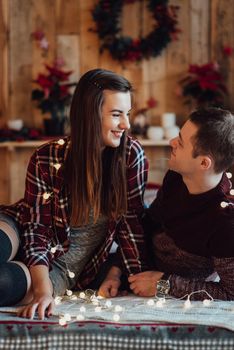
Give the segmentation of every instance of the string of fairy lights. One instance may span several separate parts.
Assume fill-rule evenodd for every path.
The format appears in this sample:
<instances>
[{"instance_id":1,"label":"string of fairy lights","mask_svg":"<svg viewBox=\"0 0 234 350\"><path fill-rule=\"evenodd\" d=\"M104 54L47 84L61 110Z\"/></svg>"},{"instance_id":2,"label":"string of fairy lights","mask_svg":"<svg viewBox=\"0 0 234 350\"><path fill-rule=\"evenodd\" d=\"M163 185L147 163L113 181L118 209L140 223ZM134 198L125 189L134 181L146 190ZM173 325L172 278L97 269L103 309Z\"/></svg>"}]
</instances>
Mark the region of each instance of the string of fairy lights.
<instances>
[{"instance_id":1,"label":"string of fairy lights","mask_svg":"<svg viewBox=\"0 0 234 350\"><path fill-rule=\"evenodd\" d=\"M72 290L66 289L66 298L75 305L82 303L84 303L80 306L79 311L75 317L76 321L84 321L86 318L86 309L85 304L89 304L93 306L93 311L98 314L102 312L103 310L107 310L112 313L112 318L114 322L121 322L121 314L124 313L125 309L122 305L113 305L112 301L108 299L103 298L97 295L95 291L89 289L83 292L80 292L78 295L74 294ZM172 297L167 297L159 298L157 297L148 299L145 303L146 307L156 308L163 308L167 304L167 300L182 300L186 298L183 305L183 309L188 309L192 307L191 297L195 294L201 293L205 293L206 297L203 301L203 306L208 307L214 300L208 292L204 290L199 290L186 295L179 299L176 299ZM61 314L59 319L59 323L62 327L75 318L67 312ZM56 232L55 232L57 244L49 249L52 254L55 254L57 250L64 250L58 239ZM227 200L220 203L221 208L225 209L230 206L234 206L234 204L231 200ZM64 254L67 273L70 278L75 278L75 273L69 269L66 259L66 254ZM49 200L53 193L45 192L42 196L45 201ZM57 305L61 304L64 298L58 295L55 299L55 304ZM57 163L55 164L51 164L57 171L61 168L61 164ZM232 178L232 174L228 171L226 174L229 180ZM56 142L62 146L65 140L61 139ZM234 190L232 187L229 193L232 197L234 194ZM169 160L166 158L162 158L162 160Z\"/></svg>"},{"instance_id":2,"label":"string of fairy lights","mask_svg":"<svg viewBox=\"0 0 234 350\"><path fill-rule=\"evenodd\" d=\"M220 204L221 207L224 208L228 207L229 206L234 206L234 203L230 201L226 202L228 201L222 201ZM232 178L232 173L228 172L226 174L229 180ZM232 187L229 193L232 196L234 196L234 190Z\"/></svg>"},{"instance_id":3,"label":"string of fairy lights","mask_svg":"<svg viewBox=\"0 0 234 350\"><path fill-rule=\"evenodd\" d=\"M81 292L77 295L73 294L71 291L67 291L67 295L68 300L72 303L71 307L73 310L74 306L80 305L79 310L74 317L74 311L71 315L69 312L59 313L59 324L64 327L68 322L75 321L83 321L87 320L87 309L85 305L88 304L94 307L90 310L95 314L93 315L102 313L102 311L107 311L111 314L113 322L121 322L121 316L126 311L124 306L118 305L114 305L110 299L106 299L100 296L97 296L95 291L88 289L88 290ZM168 302L185 299L182 305L183 310L189 309L193 307L193 305L191 301L191 297L195 294L202 293L206 295L205 299L201 302L203 307L209 307L214 300L208 292L204 290L199 290L185 295L178 299L171 297L158 297L150 298L146 301L144 300L138 303L135 306L143 305L152 309L158 310L157 309L167 308ZM57 305L61 304L64 299L65 298L57 296L55 299L55 304Z\"/></svg>"}]
</instances>

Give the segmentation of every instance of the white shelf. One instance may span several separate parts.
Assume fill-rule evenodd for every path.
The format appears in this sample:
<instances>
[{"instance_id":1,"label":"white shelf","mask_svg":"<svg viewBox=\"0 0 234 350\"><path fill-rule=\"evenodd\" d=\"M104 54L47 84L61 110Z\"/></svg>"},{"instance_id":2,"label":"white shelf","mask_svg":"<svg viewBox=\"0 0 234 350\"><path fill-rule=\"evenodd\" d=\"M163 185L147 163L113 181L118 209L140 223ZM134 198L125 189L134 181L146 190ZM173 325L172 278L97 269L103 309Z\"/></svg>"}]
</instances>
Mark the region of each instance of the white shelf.
<instances>
[{"instance_id":1,"label":"white shelf","mask_svg":"<svg viewBox=\"0 0 234 350\"><path fill-rule=\"evenodd\" d=\"M39 147L43 144L49 141L50 140L36 140L34 141L12 141L0 142L0 148L34 148ZM169 146L169 140L165 140L165 139L158 141L151 140L147 139L142 139L138 138L139 141L143 147L146 146Z\"/></svg>"},{"instance_id":2,"label":"white shelf","mask_svg":"<svg viewBox=\"0 0 234 350\"><path fill-rule=\"evenodd\" d=\"M12 141L0 142L0 148L30 148L39 147L43 144L49 141L50 140L37 140L35 141Z\"/></svg>"},{"instance_id":3,"label":"white shelf","mask_svg":"<svg viewBox=\"0 0 234 350\"><path fill-rule=\"evenodd\" d=\"M169 144L169 140L165 140L165 139L157 141L152 140L148 139L138 139L138 140L141 144L143 146L170 146Z\"/></svg>"}]
</instances>

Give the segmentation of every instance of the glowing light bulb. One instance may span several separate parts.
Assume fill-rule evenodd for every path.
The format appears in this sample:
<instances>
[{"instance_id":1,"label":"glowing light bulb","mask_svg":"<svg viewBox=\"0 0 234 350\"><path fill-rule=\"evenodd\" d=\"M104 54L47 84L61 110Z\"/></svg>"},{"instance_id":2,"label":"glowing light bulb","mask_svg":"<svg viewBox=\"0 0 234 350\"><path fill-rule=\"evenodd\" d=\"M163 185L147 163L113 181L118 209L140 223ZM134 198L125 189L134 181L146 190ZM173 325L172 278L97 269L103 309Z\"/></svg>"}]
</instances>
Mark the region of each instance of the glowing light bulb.
<instances>
[{"instance_id":1,"label":"glowing light bulb","mask_svg":"<svg viewBox=\"0 0 234 350\"><path fill-rule=\"evenodd\" d=\"M66 292L67 296L70 296L74 293L72 291L67 289Z\"/></svg>"},{"instance_id":2,"label":"glowing light bulb","mask_svg":"<svg viewBox=\"0 0 234 350\"><path fill-rule=\"evenodd\" d=\"M123 307L119 305L116 305L114 309L116 313L117 312L122 312L123 311Z\"/></svg>"},{"instance_id":3,"label":"glowing light bulb","mask_svg":"<svg viewBox=\"0 0 234 350\"><path fill-rule=\"evenodd\" d=\"M79 295L80 298L82 299L86 299L86 296L84 292L80 292Z\"/></svg>"},{"instance_id":4,"label":"glowing light bulb","mask_svg":"<svg viewBox=\"0 0 234 350\"><path fill-rule=\"evenodd\" d=\"M55 246L56 247L52 247L50 250L53 255L57 250L57 247Z\"/></svg>"},{"instance_id":5,"label":"glowing light bulb","mask_svg":"<svg viewBox=\"0 0 234 350\"><path fill-rule=\"evenodd\" d=\"M68 275L70 278L74 278L75 277L75 273L69 270L66 271L68 271Z\"/></svg>"},{"instance_id":6,"label":"glowing light bulb","mask_svg":"<svg viewBox=\"0 0 234 350\"><path fill-rule=\"evenodd\" d=\"M96 306L95 308L95 312L101 312L102 308L100 306Z\"/></svg>"},{"instance_id":7,"label":"glowing light bulb","mask_svg":"<svg viewBox=\"0 0 234 350\"><path fill-rule=\"evenodd\" d=\"M120 320L120 315L116 314L113 315L113 320L117 322Z\"/></svg>"},{"instance_id":8,"label":"glowing light bulb","mask_svg":"<svg viewBox=\"0 0 234 350\"><path fill-rule=\"evenodd\" d=\"M62 326L66 325L66 323L67 323L65 318L63 317L59 319L59 324Z\"/></svg>"},{"instance_id":9,"label":"glowing light bulb","mask_svg":"<svg viewBox=\"0 0 234 350\"><path fill-rule=\"evenodd\" d=\"M163 299L159 299L158 301L157 299L156 306L156 307L163 308L164 300Z\"/></svg>"},{"instance_id":10,"label":"glowing light bulb","mask_svg":"<svg viewBox=\"0 0 234 350\"><path fill-rule=\"evenodd\" d=\"M106 308L107 307L111 307L112 306L112 302L109 300L108 299L105 303Z\"/></svg>"},{"instance_id":11,"label":"glowing light bulb","mask_svg":"<svg viewBox=\"0 0 234 350\"><path fill-rule=\"evenodd\" d=\"M220 205L222 208L226 208L228 205L228 203L223 201L220 203Z\"/></svg>"},{"instance_id":12,"label":"glowing light bulb","mask_svg":"<svg viewBox=\"0 0 234 350\"><path fill-rule=\"evenodd\" d=\"M43 198L46 200L50 198L49 197L52 195L48 192L46 192L43 194Z\"/></svg>"},{"instance_id":13,"label":"glowing light bulb","mask_svg":"<svg viewBox=\"0 0 234 350\"><path fill-rule=\"evenodd\" d=\"M86 312L86 310L85 306L81 306L80 308L80 312L84 312L82 313Z\"/></svg>"},{"instance_id":14,"label":"glowing light bulb","mask_svg":"<svg viewBox=\"0 0 234 350\"><path fill-rule=\"evenodd\" d=\"M211 302L211 300L209 299L204 299L203 301L203 305L206 306L210 306Z\"/></svg>"},{"instance_id":15,"label":"glowing light bulb","mask_svg":"<svg viewBox=\"0 0 234 350\"><path fill-rule=\"evenodd\" d=\"M58 171L60 169L61 165L62 164L57 163L52 165L54 166L53 167Z\"/></svg>"},{"instance_id":16,"label":"glowing light bulb","mask_svg":"<svg viewBox=\"0 0 234 350\"><path fill-rule=\"evenodd\" d=\"M60 139L56 142L60 145L64 145L65 141L62 139Z\"/></svg>"},{"instance_id":17,"label":"glowing light bulb","mask_svg":"<svg viewBox=\"0 0 234 350\"><path fill-rule=\"evenodd\" d=\"M147 305L152 306L154 305L154 300L153 299L149 299L147 302Z\"/></svg>"},{"instance_id":18,"label":"glowing light bulb","mask_svg":"<svg viewBox=\"0 0 234 350\"><path fill-rule=\"evenodd\" d=\"M54 300L55 301L55 305L59 305L61 303L62 297L58 296L56 296Z\"/></svg>"},{"instance_id":19,"label":"glowing light bulb","mask_svg":"<svg viewBox=\"0 0 234 350\"><path fill-rule=\"evenodd\" d=\"M232 177L232 173L228 172L226 172L226 177L227 175L228 179L231 179Z\"/></svg>"},{"instance_id":20,"label":"glowing light bulb","mask_svg":"<svg viewBox=\"0 0 234 350\"><path fill-rule=\"evenodd\" d=\"M79 313L76 317L77 320L80 321L84 320L84 315L80 314Z\"/></svg>"},{"instance_id":21,"label":"glowing light bulb","mask_svg":"<svg viewBox=\"0 0 234 350\"><path fill-rule=\"evenodd\" d=\"M186 309L191 308L191 303L189 299L187 299L184 303L184 308Z\"/></svg>"},{"instance_id":22,"label":"glowing light bulb","mask_svg":"<svg viewBox=\"0 0 234 350\"><path fill-rule=\"evenodd\" d=\"M65 313L67 314L64 314L64 319L67 321L71 321L71 315L69 313Z\"/></svg>"},{"instance_id":23,"label":"glowing light bulb","mask_svg":"<svg viewBox=\"0 0 234 350\"><path fill-rule=\"evenodd\" d=\"M230 191L230 195L234 195L234 189L231 189Z\"/></svg>"}]
</instances>

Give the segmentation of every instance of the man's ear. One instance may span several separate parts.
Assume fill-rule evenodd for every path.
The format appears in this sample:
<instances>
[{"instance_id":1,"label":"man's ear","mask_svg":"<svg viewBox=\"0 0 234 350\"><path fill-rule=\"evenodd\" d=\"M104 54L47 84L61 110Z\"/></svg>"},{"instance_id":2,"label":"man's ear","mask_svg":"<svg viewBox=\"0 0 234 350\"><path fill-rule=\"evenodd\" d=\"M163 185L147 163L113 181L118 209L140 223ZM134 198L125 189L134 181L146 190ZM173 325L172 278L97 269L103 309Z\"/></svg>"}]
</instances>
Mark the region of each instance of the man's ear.
<instances>
[{"instance_id":1,"label":"man's ear","mask_svg":"<svg viewBox=\"0 0 234 350\"><path fill-rule=\"evenodd\" d=\"M211 157L207 156L203 156L202 155L200 164L202 169L205 170L209 170L211 167L213 162L212 161Z\"/></svg>"}]
</instances>

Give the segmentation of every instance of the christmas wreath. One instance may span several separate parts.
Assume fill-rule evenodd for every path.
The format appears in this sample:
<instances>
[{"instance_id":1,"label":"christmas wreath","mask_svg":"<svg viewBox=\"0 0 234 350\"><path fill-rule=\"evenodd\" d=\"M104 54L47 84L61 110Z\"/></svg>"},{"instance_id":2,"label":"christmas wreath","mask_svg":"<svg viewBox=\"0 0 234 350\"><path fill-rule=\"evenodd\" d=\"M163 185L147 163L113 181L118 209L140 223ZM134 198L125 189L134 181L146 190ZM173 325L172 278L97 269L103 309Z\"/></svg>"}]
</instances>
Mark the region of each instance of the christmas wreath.
<instances>
[{"instance_id":1,"label":"christmas wreath","mask_svg":"<svg viewBox=\"0 0 234 350\"><path fill-rule=\"evenodd\" d=\"M134 39L128 36L121 35L121 23L120 18L123 5L127 3L133 3L137 0L100 0L92 11L93 18L96 23L96 31L101 41L101 45L100 49L101 53L105 49L109 50L113 58L121 61L126 60L135 61L139 61L145 58L155 57L159 55L166 46L173 40L177 39L177 33L180 31L177 27L177 14L178 6L168 6L168 0L148 0L147 6L155 21L154 29L145 37Z\"/></svg>"}]
</instances>

